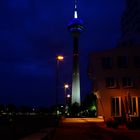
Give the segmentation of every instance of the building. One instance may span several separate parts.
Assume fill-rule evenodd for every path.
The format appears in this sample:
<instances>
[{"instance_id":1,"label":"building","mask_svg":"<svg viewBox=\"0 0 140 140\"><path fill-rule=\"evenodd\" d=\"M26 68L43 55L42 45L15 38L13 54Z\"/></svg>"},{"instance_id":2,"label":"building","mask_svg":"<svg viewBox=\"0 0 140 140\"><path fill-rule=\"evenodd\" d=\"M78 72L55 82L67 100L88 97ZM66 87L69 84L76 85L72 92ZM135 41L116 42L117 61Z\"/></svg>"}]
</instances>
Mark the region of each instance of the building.
<instances>
[{"instance_id":1,"label":"building","mask_svg":"<svg viewBox=\"0 0 140 140\"><path fill-rule=\"evenodd\" d=\"M133 47L118 47L108 50L100 52L91 53L90 56L89 74L90 78L94 81L93 93L97 96L97 115L100 116L104 116L105 118L106 119L112 117L125 117L128 113L132 116L138 117L140 114L140 61L140 46L137 46Z\"/></svg>"},{"instance_id":2,"label":"building","mask_svg":"<svg viewBox=\"0 0 140 140\"><path fill-rule=\"evenodd\" d=\"M122 17L122 36L121 40L119 44L116 48L108 49L108 50L91 53L89 56L89 68L88 70L89 76L93 81L93 87L92 92L96 95L97 99L97 116L104 116L105 120L111 117L122 117L131 119L134 117L140 117L140 0L126 0L126 9Z\"/></svg>"},{"instance_id":3,"label":"building","mask_svg":"<svg viewBox=\"0 0 140 140\"><path fill-rule=\"evenodd\" d=\"M79 46L79 37L84 28L83 26L83 22L79 17L78 19L77 6L77 0L75 0L74 16L74 17L70 22L68 25L68 29L71 33L73 38L73 68L72 83L72 99L71 103L74 104L74 103L78 103L79 106L81 104L80 95L80 79L79 64L79 50L78 52Z\"/></svg>"}]
</instances>

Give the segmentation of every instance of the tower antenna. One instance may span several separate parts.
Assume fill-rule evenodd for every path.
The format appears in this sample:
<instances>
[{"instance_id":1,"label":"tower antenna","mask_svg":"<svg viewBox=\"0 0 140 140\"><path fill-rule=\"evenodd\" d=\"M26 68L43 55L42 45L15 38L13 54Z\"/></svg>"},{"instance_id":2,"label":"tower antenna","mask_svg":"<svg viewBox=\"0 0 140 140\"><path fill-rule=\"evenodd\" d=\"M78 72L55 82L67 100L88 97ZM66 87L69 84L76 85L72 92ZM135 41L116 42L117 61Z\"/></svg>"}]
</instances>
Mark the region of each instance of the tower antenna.
<instances>
[{"instance_id":1,"label":"tower antenna","mask_svg":"<svg viewBox=\"0 0 140 140\"><path fill-rule=\"evenodd\" d=\"M78 18L77 5L77 0L75 0L74 9L74 18Z\"/></svg>"}]
</instances>

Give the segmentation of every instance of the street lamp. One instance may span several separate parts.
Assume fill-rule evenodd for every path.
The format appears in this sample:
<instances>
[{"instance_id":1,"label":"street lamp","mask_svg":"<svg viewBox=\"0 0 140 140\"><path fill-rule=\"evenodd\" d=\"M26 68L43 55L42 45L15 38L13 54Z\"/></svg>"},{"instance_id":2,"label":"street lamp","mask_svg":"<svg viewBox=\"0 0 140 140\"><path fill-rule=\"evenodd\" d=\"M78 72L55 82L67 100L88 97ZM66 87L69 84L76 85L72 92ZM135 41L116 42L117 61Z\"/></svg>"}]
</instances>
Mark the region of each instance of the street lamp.
<instances>
[{"instance_id":1,"label":"street lamp","mask_svg":"<svg viewBox=\"0 0 140 140\"><path fill-rule=\"evenodd\" d=\"M63 61L64 57L62 55L58 55L56 58L56 64L57 62L56 67L56 114L58 114L58 111L57 113L58 110L57 111L58 102L58 94L59 80L59 62L62 61Z\"/></svg>"},{"instance_id":2,"label":"street lamp","mask_svg":"<svg viewBox=\"0 0 140 140\"><path fill-rule=\"evenodd\" d=\"M71 97L69 93L67 96L67 98L70 98Z\"/></svg>"},{"instance_id":3,"label":"street lamp","mask_svg":"<svg viewBox=\"0 0 140 140\"><path fill-rule=\"evenodd\" d=\"M67 97L66 89L70 88L69 87L69 85L68 84L64 84L64 92L65 90L64 94L65 102L65 107L66 105L67 101L66 103Z\"/></svg>"},{"instance_id":4,"label":"street lamp","mask_svg":"<svg viewBox=\"0 0 140 140\"><path fill-rule=\"evenodd\" d=\"M63 61L64 57L62 55L58 55L57 58L58 61Z\"/></svg>"},{"instance_id":5,"label":"street lamp","mask_svg":"<svg viewBox=\"0 0 140 140\"><path fill-rule=\"evenodd\" d=\"M67 94L67 101L68 107L70 105L71 97L71 95L69 94Z\"/></svg>"}]
</instances>

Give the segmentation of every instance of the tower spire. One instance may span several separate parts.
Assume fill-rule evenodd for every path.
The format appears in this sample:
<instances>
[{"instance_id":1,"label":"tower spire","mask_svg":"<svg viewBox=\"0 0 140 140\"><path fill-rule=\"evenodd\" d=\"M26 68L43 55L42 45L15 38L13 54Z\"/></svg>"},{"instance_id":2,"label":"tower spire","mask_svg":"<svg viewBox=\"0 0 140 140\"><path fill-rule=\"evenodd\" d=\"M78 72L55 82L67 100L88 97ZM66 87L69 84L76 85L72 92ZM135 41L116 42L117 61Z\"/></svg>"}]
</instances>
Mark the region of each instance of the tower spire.
<instances>
[{"instance_id":1,"label":"tower spire","mask_svg":"<svg viewBox=\"0 0 140 140\"><path fill-rule=\"evenodd\" d=\"M75 19L78 18L77 7L77 0L75 0L74 9L74 17Z\"/></svg>"}]
</instances>

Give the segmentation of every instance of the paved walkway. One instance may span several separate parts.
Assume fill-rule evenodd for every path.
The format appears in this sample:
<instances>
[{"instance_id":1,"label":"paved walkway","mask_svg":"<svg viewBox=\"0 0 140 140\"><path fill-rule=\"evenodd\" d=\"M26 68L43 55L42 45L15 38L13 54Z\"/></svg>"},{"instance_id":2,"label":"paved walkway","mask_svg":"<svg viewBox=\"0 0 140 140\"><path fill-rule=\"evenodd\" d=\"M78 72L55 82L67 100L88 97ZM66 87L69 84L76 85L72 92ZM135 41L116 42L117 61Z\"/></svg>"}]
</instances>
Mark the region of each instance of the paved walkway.
<instances>
[{"instance_id":1,"label":"paved walkway","mask_svg":"<svg viewBox=\"0 0 140 140\"><path fill-rule=\"evenodd\" d=\"M55 128L47 128L43 129L38 132L27 136L19 140L41 140L45 139L46 140L47 139L48 140L52 139L53 135L54 137L55 132Z\"/></svg>"},{"instance_id":2,"label":"paved walkway","mask_svg":"<svg viewBox=\"0 0 140 140\"><path fill-rule=\"evenodd\" d=\"M106 128L105 124L104 124L103 120L95 118L96 119L90 118L65 118L61 123L57 129L56 127L56 132L54 137L53 140L139 140L140 138L140 130L136 131L137 130L129 130L126 128L117 128L119 129Z\"/></svg>"},{"instance_id":3,"label":"paved walkway","mask_svg":"<svg viewBox=\"0 0 140 140\"><path fill-rule=\"evenodd\" d=\"M57 128L47 128L40 131L34 134L32 134L20 140L140 140L140 130L128 130L127 128L123 127L115 129L111 128L107 128L104 122L103 123L103 119L95 118L64 118Z\"/></svg>"}]
</instances>

